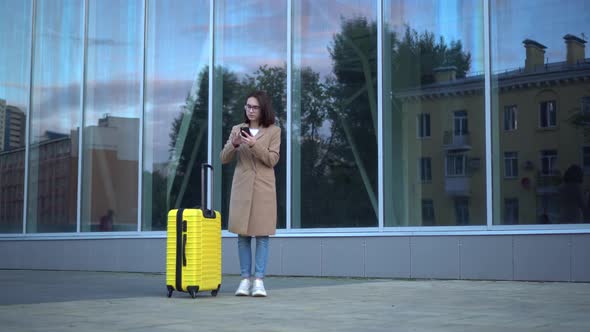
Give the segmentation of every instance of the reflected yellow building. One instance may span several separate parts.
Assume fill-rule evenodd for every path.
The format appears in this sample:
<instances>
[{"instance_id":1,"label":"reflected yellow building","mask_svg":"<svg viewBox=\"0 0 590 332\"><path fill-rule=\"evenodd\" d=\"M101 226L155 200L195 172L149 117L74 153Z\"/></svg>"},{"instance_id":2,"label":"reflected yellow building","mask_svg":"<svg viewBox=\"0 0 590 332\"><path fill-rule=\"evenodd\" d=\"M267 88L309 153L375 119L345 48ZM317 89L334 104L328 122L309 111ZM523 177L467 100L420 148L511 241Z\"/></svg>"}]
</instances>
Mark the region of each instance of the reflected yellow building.
<instances>
[{"instance_id":1,"label":"reflected yellow building","mask_svg":"<svg viewBox=\"0 0 590 332\"><path fill-rule=\"evenodd\" d=\"M502 213L494 217L495 223L506 224L560 223L569 221L560 219L560 203L559 190L565 170L572 165L580 165L587 175L590 168L590 135L586 134L585 116L590 115L590 63L585 57L585 41L570 34L564 36L567 57L560 62L544 63L546 46L532 40L523 41L526 53L524 68L496 74L492 79L492 103L493 185L500 189L494 203ZM435 83L397 92L395 96L400 102L403 115L403 155L406 162L404 191L409 198L406 209L410 225L485 225L486 198L484 80L483 75L457 79L454 66L436 69ZM586 202L590 186L586 175L581 191Z\"/></svg>"}]
</instances>

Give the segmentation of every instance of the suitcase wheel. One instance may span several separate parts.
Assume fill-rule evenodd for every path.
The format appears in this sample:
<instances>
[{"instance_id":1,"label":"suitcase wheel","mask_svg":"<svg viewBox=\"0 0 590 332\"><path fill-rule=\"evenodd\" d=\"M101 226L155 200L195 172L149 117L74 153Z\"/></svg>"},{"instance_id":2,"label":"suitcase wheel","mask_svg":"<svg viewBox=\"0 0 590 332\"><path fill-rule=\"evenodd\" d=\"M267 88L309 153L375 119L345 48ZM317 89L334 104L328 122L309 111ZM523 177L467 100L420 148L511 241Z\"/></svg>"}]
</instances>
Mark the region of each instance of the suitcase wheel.
<instances>
[{"instance_id":1,"label":"suitcase wheel","mask_svg":"<svg viewBox=\"0 0 590 332\"><path fill-rule=\"evenodd\" d=\"M187 290L190 295L193 299L195 298L198 292L199 288L198 286L189 286Z\"/></svg>"},{"instance_id":2,"label":"suitcase wheel","mask_svg":"<svg viewBox=\"0 0 590 332\"><path fill-rule=\"evenodd\" d=\"M172 295L174 289L172 288L174 287L168 286L167 287L167 296L169 299Z\"/></svg>"},{"instance_id":3,"label":"suitcase wheel","mask_svg":"<svg viewBox=\"0 0 590 332\"><path fill-rule=\"evenodd\" d=\"M211 295L214 297L217 296L218 293L220 289L220 285L218 285L218 288L214 290L211 291Z\"/></svg>"}]
</instances>

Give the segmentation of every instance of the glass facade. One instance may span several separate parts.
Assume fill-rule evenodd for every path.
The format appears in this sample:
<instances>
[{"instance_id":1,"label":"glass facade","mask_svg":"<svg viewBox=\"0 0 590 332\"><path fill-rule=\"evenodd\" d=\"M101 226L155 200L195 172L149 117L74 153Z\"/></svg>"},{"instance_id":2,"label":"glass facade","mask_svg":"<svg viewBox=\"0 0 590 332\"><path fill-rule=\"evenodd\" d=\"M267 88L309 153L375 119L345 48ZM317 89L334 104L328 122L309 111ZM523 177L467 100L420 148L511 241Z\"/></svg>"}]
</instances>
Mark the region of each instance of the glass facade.
<instances>
[{"instance_id":1,"label":"glass facade","mask_svg":"<svg viewBox=\"0 0 590 332\"><path fill-rule=\"evenodd\" d=\"M4 51L0 53L0 60L4 65L0 66L0 233L23 233L23 214L25 195L26 124L30 101L30 78L32 49L31 45L32 29L32 0L30 1L4 1L0 2L7 13L11 13L0 20L0 38L5 44Z\"/></svg>"},{"instance_id":2,"label":"glass facade","mask_svg":"<svg viewBox=\"0 0 590 332\"><path fill-rule=\"evenodd\" d=\"M272 100L272 104L277 120L275 124L281 128L281 158L275 167L277 194L277 228L285 228L286 217L286 116L287 72L286 68L287 56L287 0L260 0L228 1L215 1L215 36L214 45L215 55L214 62L215 68L213 102L213 164L216 169L221 171L221 206L220 211L223 217L228 215L231 186L234 168L233 164L221 166L219 154L233 126L243 122L245 98L250 92L256 89L267 91ZM223 219L224 229L227 225L227 220Z\"/></svg>"},{"instance_id":3,"label":"glass facade","mask_svg":"<svg viewBox=\"0 0 590 332\"><path fill-rule=\"evenodd\" d=\"M176 1L174 6L170 6L167 0L148 0L146 45L143 132L142 203L142 230L149 231L165 230L167 210L184 206L195 206L200 200L200 176L199 161L207 160L209 32L209 0L198 1L190 0Z\"/></svg>"},{"instance_id":4,"label":"glass facade","mask_svg":"<svg viewBox=\"0 0 590 332\"><path fill-rule=\"evenodd\" d=\"M498 225L527 224L575 224L589 221L590 174L585 168L585 149L590 141L590 132L587 102L590 96L590 85L588 78L590 71L590 63L585 52L587 35L590 30L590 4L586 1L571 1L565 2L550 0L539 6L532 6L528 1L490 1L492 107L493 154L503 158L494 158L494 211L502 211L495 214L493 223Z\"/></svg>"},{"instance_id":5,"label":"glass facade","mask_svg":"<svg viewBox=\"0 0 590 332\"><path fill-rule=\"evenodd\" d=\"M483 1L413 1L393 0L384 2L383 45L383 94L384 226L437 226L486 225L485 119L484 90ZM422 215L424 200L429 203L436 218ZM427 168L422 160L428 160Z\"/></svg>"},{"instance_id":6,"label":"glass facade","mask_svg":"<svg viewBox=\"0 0 590 332\"><path fill-rule=\"evenodd\" d=\"M0 74L0 234L36 233L145 232L165 230L168 209L200 205L200 164L209 160L216 167L213 204L226 217L234 165L220 165L219 154L232 126L242 122L244 97L255 88L269 92L282 132L280 161L276 167L278 214L278 227L282 232L327 231L447 230L542 229L586 228L590 221L590 60L586 53L587 36L590 32L590 3L582 0L545 2L477 0L418 1L412 0L247 1L201 0L133 0L123 2L112 0L0 0L6 14L0 24L2 47Z\"/></svg>"},{"instance_id":7,"label":"glass facade","mask_svg":"<svg viewBox=\"0 0 590 332\"><path fill-rule=\"evenodd\" d=\"M292 150L291 158L292 174L292 228L378 227L377 156L377 24L377 1L351 1L323 2L308 0L294 2L293 13L293 62L292 85L293 93L291 134Z\"/></svg>"},{"instance_id":8,"label":"glass facade","mask_svg":"<svg viewBox=\"0 0 590 332\"><path fill-rule=\"evenodd\" d=\"M81 124L80 99L81 101L84 61L84 7L82 2L45 0L36 2L35 11L35 28L33 52L33 66L29 134L29 146L27 216L26 232L67 232L76 231L79 129Z\"/></svg>"},{"instance_id":9,"label":"glass facade","mask_svg":"<svg viewBox=\"0 0 590 332\"><path fill-rule=\"evenodd\" d=\"M137 231L138 209L139 129L143 101L142 96L144 37L144 2L139 0L128 1L121 3L115 0L110 1L94 0L88 2L87 31L87 39L83 113L82 158L81 231Z\"/></svg>"}]
</instances>

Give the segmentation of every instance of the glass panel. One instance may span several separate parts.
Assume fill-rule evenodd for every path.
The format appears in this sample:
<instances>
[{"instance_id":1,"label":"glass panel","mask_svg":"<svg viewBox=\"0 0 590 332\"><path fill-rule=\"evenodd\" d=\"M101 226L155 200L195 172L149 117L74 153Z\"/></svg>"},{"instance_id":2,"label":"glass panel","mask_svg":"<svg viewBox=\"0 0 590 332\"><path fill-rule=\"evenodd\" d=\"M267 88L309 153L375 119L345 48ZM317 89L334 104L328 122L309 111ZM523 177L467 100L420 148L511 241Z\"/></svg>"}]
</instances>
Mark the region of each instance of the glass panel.
<instances>
[{"instance_id":1,"label":"glass panel","mask_svg":"<svg viewBox=\"0 0 590 332\"><path fill-rule=\"evenodd\" d=\"M0 53L0 113L0 233L19 233L23 231L24 182L26 125L29 100L31 51L31 1L22 1L0 0L0 7L3 13L0 23L0 39L5 46Z\"/></svg>"},{"instance_id":2,"label":"glass panel","mask_svg":"<svg viewBox=\"0 0 590 332\"><path fill-rule=\"evenodd\" d=\"M518 153L517 176L513 178L503 177L501 164L495 159L493 168L494 188L494 224L549 224L590 222L588 202L590 190L590 175L584 172L585 163L583 148L590 140L590 127L588 117L584 112L584 102L590 95L590 83L587 79L590 65L586 51L587 38L586 34L590 33L590 2L583 0L562 1L548 0L531 5L530 0L502 1L492 0L491 5L491 65L492 73L493 155L502 155L508 151ZM518 109L518 124L509 131L503 130L502 113L507 107ZM501 204L509 199L518 202L518 219L502 218Z\"/></svg>"},{"instance_id":3,"label":"glass panel","mask_svg":"<svg viewBox=\"0 0 590 332\"><path fill-rule=\"evenodd\" d=\"M305 0L294 2L293 55L293 101L292 174L292 228L373 227L378 226L377 161L377 58L376 1L320 1Z\"/></svg>"},{"instance_id":4,"label":"glass panel","mask_svg":"<svg viewBox=\"0 0 590 332\"><path fill-rule=\"evenodd\" d=\"M31 112L30 135L27 232L76 232L77 189L78 171L78 139L80 123L80 99L83 70L83 54L84 10L82 2L39 0L36 5L36 13L33 79L33 95Z\"/></svg>"},{"instance_id":5,"label":"glass panel","mask_svg":"<svg viewBox=\"0 0 590 332\"><path fill-rule=\"evenodd\" d=\"M483 17L483 2L475 0L443 1L388 0L384 2L384 56L383 60L384 96L383 114L384 150L384 226L423 226L486 225L486 213L485 176L484 80ZM421 184L414 172L418 169L414 164L420 157L431 158L432 181ZM436 219L427 223L419 215L423 199L432 200ZM430 126L429 137L416 133L418 114L429 114Z\"/></svg>"},{"instance_id":6,"label":"glass panel","mask_svg":"<svg viewBox=\"0 0 590 332\"><path fill-rule=\"evenodd\" d=\"M221 189L216 197L222 204L223 227L226 228L232 180L235 164L227 164L221 167L219 153L228 138L232 127L244 121L244 110L245 98L252 90L265 90L271 98L276 117L276 125L282 129L280 158L275 168L278 213L277 228L285 228L286 178L286 144L285 140L286 104L287 0L247 0L243 1L216 1L215 80L215 91L221 92L215 94L214 107L214 123L213 158L215 170L221 170Z\"/></svg>"},{"instance_id":7,"label":"glass panel","mask_svg":"<svg viewBox=\"0 0 590 332\"><path fill-rule=\"evenodd\" d=\"M151 0L149 4L146 74L146 81L143 147L143 198L142 210L143 230L166 230L166 214L171 208L182 207L193 207L201 202L200 186L201 182L200 164L207 161L207 151L209 31L209 0L189 0L175 1L175 5L171 6L168 0Z\"/></svg>"},{"instance_id":8,"label":"glass panel","mask_svg":"<svg viewBox=\"0 0 590 332\"><path fill-rule=\"evenodd\" d=\"M140 91L143 72L143 42L144 38L143 21L143 1L135 0L122 2L115 0L89 0L87 68L85 87L83 154L83 181L81 230L86 231L137 231L139 125L142 100Z\"/></svg>"}]
</instances>

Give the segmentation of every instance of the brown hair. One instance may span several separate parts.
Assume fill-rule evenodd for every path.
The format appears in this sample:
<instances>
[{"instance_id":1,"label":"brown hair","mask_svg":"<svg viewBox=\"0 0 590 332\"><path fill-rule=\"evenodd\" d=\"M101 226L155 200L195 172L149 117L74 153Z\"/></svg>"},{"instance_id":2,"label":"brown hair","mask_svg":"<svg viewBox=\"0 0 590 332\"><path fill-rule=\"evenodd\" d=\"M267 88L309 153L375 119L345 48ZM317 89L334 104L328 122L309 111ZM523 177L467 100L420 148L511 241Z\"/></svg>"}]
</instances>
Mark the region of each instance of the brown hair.
<instances>
[{"instance_id":1,"label":"brown hair","mask_svg":"<svg viewBox=\"0 0 590 332\"><path fill-rule=\"evenodd\" d=\"M264 91L255 91L251 93L247 96L245 100L245 105L248 99L252 97L257 99L260 107L260 116L259 123L264 127L268 127L275 123L275 116L270 98ZM244 122L249 124L250 122L247 116L246 110L244 110Z\"/></svg>"}]
</instances>

